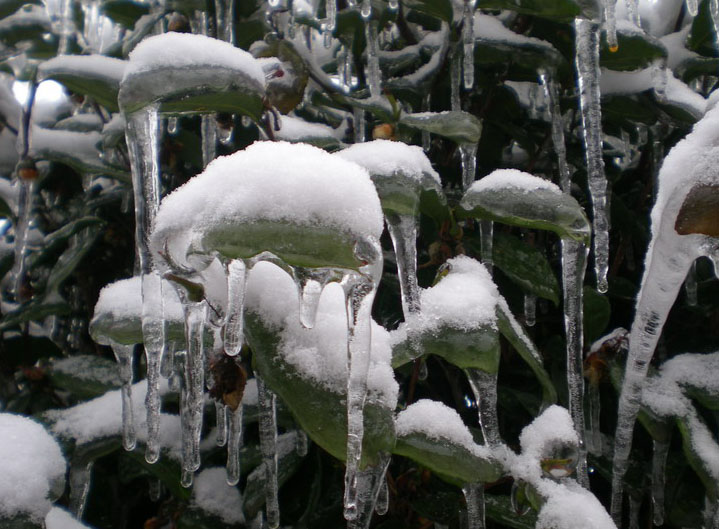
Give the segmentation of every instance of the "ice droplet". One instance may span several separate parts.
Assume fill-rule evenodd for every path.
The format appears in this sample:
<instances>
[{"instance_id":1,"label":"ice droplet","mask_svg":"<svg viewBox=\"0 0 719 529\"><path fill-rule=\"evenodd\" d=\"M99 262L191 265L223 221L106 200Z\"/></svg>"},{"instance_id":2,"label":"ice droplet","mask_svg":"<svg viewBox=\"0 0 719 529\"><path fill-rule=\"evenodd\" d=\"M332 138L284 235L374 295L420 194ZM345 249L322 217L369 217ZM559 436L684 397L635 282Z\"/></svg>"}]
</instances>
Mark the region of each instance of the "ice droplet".
<instances>
[{"instance_id":1,"label":"ice droplet","mask_svg":"<svg viewBox=\"0 0 719 529\"><path fill-rule=\"evenodd\" d=\"M686 5L688 13L692 16L697 16L698 12L698 0L686 0Z\"/></svg>"},{"instance_id":2,"label":"ice droplet","mask_svg":"<svg viewBox=\"0 0 719 529\"><path fill-rule=\"evenodd\" d=\"M366 20L371 16L372 11L371 0L362 0L361 6L360 9L361 16Z\"/></svg>"},{"instance_id":3,"label":"ice droplet","mask_svg":"<svg viewBox=\"0 0 719 529\"><path fill-rule=\"evenodd\" d=\"M303 327L310 329L314 327L321 294L325 286L330 282L340 278L333 270L324 268L315 268L293 267L293 278L297 287L300 305L300 322Z\"/></svg>"},{"instance_id":4,"label":"ice droplet","mask_svg":"<svg viewBox=\"0 0 719 529\"><path fill-rule=\"evenodd\" d=\"M170 116L167 120L167 132L172 135L176 134L178 131L178 118L175 116Z\"/></svg>"}]
</instances>

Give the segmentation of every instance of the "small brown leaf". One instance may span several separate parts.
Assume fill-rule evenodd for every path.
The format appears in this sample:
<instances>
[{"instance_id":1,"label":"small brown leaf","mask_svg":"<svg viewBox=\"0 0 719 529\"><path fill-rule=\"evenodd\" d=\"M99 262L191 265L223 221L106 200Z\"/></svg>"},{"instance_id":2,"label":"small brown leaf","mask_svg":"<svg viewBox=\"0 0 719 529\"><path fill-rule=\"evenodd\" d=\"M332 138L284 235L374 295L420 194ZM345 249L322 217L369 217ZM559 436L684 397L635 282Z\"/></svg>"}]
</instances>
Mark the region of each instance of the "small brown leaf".
<instances>
[{"instance_id":1,"label":"small brown leaf","mask_svg":"<svg viewBox=\"0 0 719 529\"><path fill-rule=\"evenodd\" d=\"M713 184L703 184L695 186L691 189L681 207L675 223L675 230L679 235L701 234L719 238L719 185Z\"/></svg>"}]
</instances>

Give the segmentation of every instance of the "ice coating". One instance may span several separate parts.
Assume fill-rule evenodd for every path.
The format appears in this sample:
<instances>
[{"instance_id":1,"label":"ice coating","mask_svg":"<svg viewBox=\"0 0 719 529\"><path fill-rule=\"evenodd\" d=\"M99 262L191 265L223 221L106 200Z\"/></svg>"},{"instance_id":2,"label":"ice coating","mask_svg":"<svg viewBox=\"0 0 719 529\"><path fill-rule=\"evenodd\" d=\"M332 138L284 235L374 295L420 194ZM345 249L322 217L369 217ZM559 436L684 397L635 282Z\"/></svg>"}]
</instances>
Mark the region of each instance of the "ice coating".
<instances>
[{"instance_id":1,"label":"ice coating","mask_svg":"<svg viewBox=\"0 0 719 529\"><path fill-rule=\"evenodd\" d=\"M346 392L347 366L347 318L345 310L344 294L339 284L329 284L324 290L320 299L317 321L312 329L303 328L299 322L297 293L291 277L277 266L267 262L259 262L249 273L246 297L246 310L259 313L265 323L276 327L281 333L280 351L285 360L304 375L330 390L339 393ZM370 371L368 377L368 398L393 410L396 406L399 388L391 367L391 351L388 332L373 321Z\"/></svg>"},{"instance_id":2,"label":"ice coating","mask_svg":"<svg viewBox=\"0 0 719 529\"><path fill-rule=\"evenodd\" d=\"M498 169L479 180L473 183L469 190L474 192L478 192L490 189L511 187L529 193L537 189L541 189L553 191L558 194L562 194L560 188L555 184L547 180L516 169Z\"/></svg>"},{"instance_id":3,"label":"ice coating","mask_svg":"<svg viewBox=\"0 0 719 529\"><path fill-rule=\"evenodd\" d=\"M251 54L226 42L201 35L186 33L167 32L163 34L149 37L141 41L129 55L129 64L125 72L125 79L135 74L170 65L175 68L192 67L198 65L208 65L231 68L242 71L262 87L265 87L265 76L260 64Z\"/></svg>"},{"instance_id":4,"label":"ice coating","mask_svg":"<svg viewBox=\"0 0 719 529\"><path fill-rule=\"evenodd\" d=\"M43 426L29 418L8 413L0 413L0 454L3 454L3 468L0 474L0 514L4 517L12 517L16 515L27 515L36 520L42 520L51 509L51 502L63 492L66 463L59 445Z\"/></svg>"},{"instance_id":5,"label":"ice coating","mask_svg":"<svg viewBox=\"0 0 719 529\"><path fill-rule=\"evenodd\" d=\"M429 176L441 185L439 175L432 167L430 160L419 146L409 145L402 142L383 140L376 140L368 142L355 144L339 152L335 155L364 167L372 175L391 175L397 173L420 181L424 175Z\"/></svg>"},{"instance_id":6,"label":"ice coating","mask_svg":"<svg viewBox=\"0 0 719 529\"><path fill-rule=\"evenodd\" d=\"M190 504L195 506L207 513L217 516L224 522L231 525L244 523L244 515L242 511L242 499L238 488L227 484L225 469L221 467L211 467L203 470L195 476Z\"/></svg>"},{"instance_id":7,"label":"ice coating","mask_svg":"<svg viewBox=\"0 0 719 529\"><path fill-rule=\"evenodd\" d=\"M319 123L309 122L297 117L291 116L282 116L280 130L274 132L275 138L280 140L289 142L334 140L339 142L344 135L344 128L334 129L330 126Z\"/></svg>"},{"instance_id":8,"label":"ice coating","mask_svg":"<svg viewBox=\"0 0 719 529\"><path fill-rule=\"evenodd\" d=\"M382 230L382 213L377 193L366 171L358 166L310 145L281 142L256 142L244 150L215 160L199 175L193 178L163 200L156 219L153 241L156 252L163 252L166 240L170 252L176 262L183 263L193 236L216 227L239 222L284 221L308 227L319 226L338 230L356 237L380 237Z\"/></svg>"},{"instance_id":9,"label":"ice coating","mask_svg":"<svg viewBox=\"0 0 719 529\"><path fill-rule=\"evenodd\" d=\"M468 451L481 457L490 457L492 453L489 448L479 445L475 442L469 430L455 410L440 402L428 399L421 399L414 403L398 414L395 423L396 431L398 436L406 436L416 433L420 433L441 443L448 441L460 445Z\"/></svg>"},{"instance_id":10,"label":"ice coating","mask_svg":"<svg viewBox=\"0 0 719 529\"><path fill-rule=\"evenodd\" d=\"M476 39L480 41L493 41L504 42L517 45L528 45L544 47L549 50L554 50L554 48L550 43L534 37L530 37L516 33L511 30L504 25L501 20L493 16L476 12L474 16L474 34Z\"/></svg>"}]
</instances>

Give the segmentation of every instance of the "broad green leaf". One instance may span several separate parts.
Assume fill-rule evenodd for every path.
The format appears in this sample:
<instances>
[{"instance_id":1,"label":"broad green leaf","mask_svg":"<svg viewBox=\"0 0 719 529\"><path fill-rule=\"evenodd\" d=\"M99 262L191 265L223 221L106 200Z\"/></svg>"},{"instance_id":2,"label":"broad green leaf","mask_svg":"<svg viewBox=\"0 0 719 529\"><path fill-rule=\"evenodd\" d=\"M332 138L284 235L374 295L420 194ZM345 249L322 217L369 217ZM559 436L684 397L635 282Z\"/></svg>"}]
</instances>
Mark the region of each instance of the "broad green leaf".
<instances>
[{"instance_id":1,"label":"broad green leaf","mask_svg":"<svg viewBox=\"0 0 719 529\"><path fill-rule=\"evenodd\" d=\"M479 482L494 482L503 474L502 466L500 462L493 458L480 456L458 443L454 443L446 439L438 440L420 432L413 432L408 434L398 436L394 453L410 458L444 477L464 483Z\"/></svg>"},{"instance_id":2,"label":"broad green leaf","mask_svg":"<svg viewBox=\"0 0 719 529\"><path fill-rule=\"evenodd\" d=\"M61 56L42 63L38 68L38 80L52 79L64 85L70 90L76 93L89 96L99 103L112 111L119 111L117 100L120 82L123 76L127 62L112 58L99 55L80 55L78 56Z\"/></svg>"},{"instance_id":3,"label":"broad green leaf","mask_svg":"<svg viewBox=\"0 0 719 529\"><path fill-rule=\"evenodd\" d=\"M307 432L311 439L336 458L342 460L346 458L347 419L346 396L326 388L299 374L294 367L285 361L280 353L281 336L277 329L268 327L257 314L250 312L245 315L245 326L246 338L253 352L253 367L258 371L269 388L279 396L292 413L303 430ZM363 466L376 464L377 454L392 452L395 440L393 411L373 401L368 401L365 406L365 429L363 441Z\"/></svg>"},{"instance_id":4,"label":"broad green leaf","mask_svg":"<svg viewBox=\"0 0 719 529\"><path fill-rule=\"evenodd\" d=\"M453 9L451 0L403 0L402 5L403 9L414 10L442 20L450 24L453 18Z\"/></svg>"},{"instance_id":5,"label":"broad green leaf","mask_svg":"<svg viewBox=\"0 0 719 529\"><path fill-rule=\"evenodd\" d=\"M719 71L719 58L698 56L694 56L687 59L682 62L676 67L675 72L685 82L689 82L699 77L706 75L712 75Z\"/></svg>"},{"instance_id":6,"label":"broad green leaf","mask_svg":"<svg viewBox=\"0 0 719 529\"><path fill-rule=\"evenodd\" d=\"M23 323L31 321L41 321L50 316L62 316L71 313L71 308L64 300L48 298L44 298L34 299L16 309L9 312L5 313L0 321L0 331L11 329Z\"/></svg>"},{"instance_id":7,"label":"broad green leaf","mask_svg":"<svg viewBox=\"0 0 719 529\"><path fill-rule=\"evenodd\" d=\"M474 144L478 142L480 138L482 129L481 121L475 116L463 111L446 111L444 112L428 112L408 114L402 114L398 123L418 130L437 134L450 139L459 144Z\"/></svg>"},{"instance_id":8,"label":"broad green leaf","mask_svg":"<svg viewBox=\"0 0 719 529\"><path fill-rule=\"evenodd\" d=\"M122 384L119 375L117 363L102 357L87 355L76 355L52 362L48 368L47 373L53 385L65 390L82 399L93 398L103 394L109 390L119 388Z\"/></svg>"},{"instance_id":9,"label":"broad green leaf","mask_svg":"<svg viewBox=\"0 0 719 529\"><path fill-rule=\"evenodd\" d=\"M132 28L140 17L149 13L150 9L149 5L137 2L133 0L111 0L102 3L102 12L114 21L128 28Z\"/></svg>"},{"instance_id":10,"label":"broad green leaf","mask_svg":"<svg viewBox=\"0 0 719 529\"><path fill-rule=\"evenodd\" d=\"M623 124L640 122L650 126L656 123L659 114L645 94L634 94L632 95L613 95L602 98L602 117L604 121L609 121Z\"/></svg>"},{"instance_id":11,"label":"broad green leaf","mask_svg":"<svg viewBox=\"0 0 719 529\"><path fill-rule=\"evenodd\" d=\"M592 288L585 286L583 294L584 312L584 337L585 343L590 344L601 337L609 322L611 314L611 308L608 299Z\"/></svg>"},{"instance_id":12,"label":"broad green leaf","mask_svg":"<svg viewBox=\"0 0 719 529\"><path fill-rule=\"evenodd\" d=\"M560 288L555 275L546 257L542 251L527 244L517 237L497 232L494 236L493 249L493 260L495 265L511 279L525 290L539 297L552 301L555 305L559 305Z\"/></svg>"},{"instance_id":13,"label":"broad green leaf","mask_svg":"<svg viewBox=\"0 0 719 529\"><path fill-rule=\"evenodd\" d=\"M24 5L29 4L35 4L40 5L40 2L36 0L27 1L25 0L0 0L0 20L4 19L15 12L19 9Z\"/></svg>"},{"instance_id":14,"label":"broad green leaf","mask_svg":"<svg viewBox=\"0 0 719 529\"><path fill-rule=\"evenodd\" d=\"M167 15L168 11L162 11L143 15L136 21L132 31L126 35L121 44L121 52L123 57L127 57L132 50L146 37L151 33L158 22Z\"/></svg>"},{"instance_id":15,"label":"broad green leaf","mask_svg":"<svg viewBox=\"0 0 719 529\"><path fill-rule=\"evenodd\" d=\"M692 22L692 26L686 43L688 49L699 53L706 56L712 56L716 53L715 38L715 32L710 13L710 1L699 2L699 12Z\"/></svg>"},{"instance_id":16,"label":"broad green leaf","mask_svg":"<svg viewBox=\"0 0 719 529\"><path fill-rule=\"evenodd\" d=\"M632 31L618 29L617 34L619 47L615 52L611 52L603 36L601 40L600 65L605 68L617 71L632 71L648 67L656 60L667 56L667 51L663 44L656 39L638 30Z\"/></svg>"},{"instance_id":17,"label":"broad green leaf","mask_svg":"<svg viewBox=\"0 0 719 529\"><path fill-rule=\"evenodd\" d=\"M11 46L16 44L21 41L42 41L42 35L51 31L51 26L49 17L44 7L37 5L29 4L25 4L12 14L0 19L0 41L5 45Z\"/></svg>"},{"instance_id":18,"label":"broad green leaf","mask_svg":"<svg viewBox=\"0 0 719 529\"><path fill-rule=\"evenodd\" d=\"M569 21L580 14L580 6L574 0L484 0L481 5L482 9L491 9L508 10L523 14L555 19L559 19Z\"/></svg>"},{"instance_id":19,"label":"broad green leaf","mask_svg":"<svg viewBox=\"0 0 719 529\"><path fill-rule=\"evenodd\" d=\"M584 211L573 197L555 190L542 188L534 189L530 192L510 185L501 187L497 186L478 190L471 188L467 191L461 201L457 211L458 218L466 218L470 217L495 221L527 228L543 229L555 232L562 238L567 237L587 244L591 236L591 228Z\"/></svg>"}]
</instances>

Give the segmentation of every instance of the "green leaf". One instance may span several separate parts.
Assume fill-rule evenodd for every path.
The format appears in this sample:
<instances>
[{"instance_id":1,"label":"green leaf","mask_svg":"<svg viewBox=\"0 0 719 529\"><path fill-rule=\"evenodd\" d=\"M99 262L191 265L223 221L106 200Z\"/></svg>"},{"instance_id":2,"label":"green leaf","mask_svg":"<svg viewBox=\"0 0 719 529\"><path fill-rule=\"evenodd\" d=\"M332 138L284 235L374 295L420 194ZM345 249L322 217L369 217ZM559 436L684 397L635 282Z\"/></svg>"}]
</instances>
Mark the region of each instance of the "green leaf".
<instances>
[{"instance_id":1,"label":"green leaf","mask_svg":"<svg viewBox=\"0 0 719 529\"><path fill-rule=\"evenodd\" d=\"M519 13L547 18L564 20L568 21L580 14L580 6L575 2L571 0L484 0L481 5L481 9L489 9L508 10Z\"/></svg>"},{"instance_id":2,"label":"green leaf","mask_svg":"<svg viewBox=\"0 0 719 529\"><path fill-rule=\"evenodd\" d=\"M650 126L656 123L659 114L650 101L644 94L636 94L634 95L613 95L602 98L602 117L604 121L609 121L624 124L640 122Z\"/></svg>"},{"instance_id":3,"label":"green leaf","mask_svg":"<svg viewBox=\"0 0 719 529\"><path fill-rule=\"evenodd\" d=\"M403 0L402 5L403 9L411 9L442 20L450 25L453 18L453 9L451 0Z\"/></svg>"},{"instance_id":4,"label":"green leaf","mask_svg":"<svg viewBox=\"0 0 719 529\"><path fill-rule=\"evenodd\" d=\"M119 110L117 101L120 82L122 79L127 62L112 58L97 55L89 56L64 56L51 59L41 64L38 68L38 80L52 79L64 85L70 90L76 93L89 96L102 105L114 112Z\"/></svg>"},{"instance_id":5,"label":"green leaf","mask_svg":"<svg viewBox=\"0 0 719 529\"><path fill-rule=\"evenodd\" d=\"M497 232L494 236L493 249L493 260L495 265L511 279L526 291L542 298L552 301L556 307L559 303L560 288L555 275L546 257L542 251L527 244L517 237Z\"/></svg>"},{"instance_id":6,"label":"green leaf","mask_svg":"<svg viewBox=\"0 0 719 529\"><path fill-rule=\"evenodd\" d=\"M401 125L443 136L459 144L476 144L479 140L481 136L482 126L481 121L473 115L463 111L448 111L439 113L433 112L428 112L409 114L402 114L399 121Z\"/></svg>"},{"instance_id":7,"label":"green leaf","mask_svg":"<svg viewBox=\"0 0 719 529\"><path fill-rule=\"evenodd\" d=\"M394 453L411 459L446 478L461 483L488 482L496 481L503 473L501 462L489 457L483 457L469 450L463 445L444 438L440 440L428 436L420 431L397 436L397 442Z\"/></svg>"},{"instance_id":8,"label":"green leaf","mask_svg":"<svg viewBox=\"0 0 719 529\"><path fill-rule=\"evenodd\" d=\"M464 195L457 210L458 219L470 217L496 221L521 227L543 229L555 232L562 238L570 238L587 244L591 236L590 225L582 208L572 196L551 189L539 188L528 192L523 189L507 185L508 186L495 186L477 190L471 187Z\"/></svg>"},{"instance_id":9,"label":"green leaf","mask_svg":"<svg viewBox=\"0 0 719 529\"><path fill-rule=\"evenodd\" d=\"M610 304L607 298L599 293L591 287L585 286L583 291L584 331L584 340L586 344L590 344L600 337L601 337L609 322L611 314L611 309Z\"/></svg>"},{"instance_id":10,"label":"green leaf","mask_svg":"<svg viewBox=\"0 0 719 529\"><path fill-rule=\"evenodd\" d=\"M51 363L47 371L50 380L54 386L65 390L82 399L94 398L110 390L119 388L122 384L119 375L118 367L116 362L98 356L84 355L77 355L57 360Z\"/></svg>"},{"instance_id":11,"label":"green leaf","mask_svg":"<svg viewBox=\"0 0 719 529\"><path fill-rule=\"evenodd\" d=\"M485 494L485 502L486 516L493 521L514 529L534 529L536 525L536 513L531 511L524 515L518 515L514 510L508 497L504 495L494 494Z\"/></svg>"},{"instance_id":12,"label":"green leaf","mask_svg":"<svg viewBox=\"0 0 719 529\"><path fill-rule=\"evenodd\" d=\"M692 26L687 39L687 48L692 51L698 52L702 55L707 55L712 56L716 54L715 43L715 33L709 7L710 1L699 2L699 12L692 22Z\"/></svg>"},{"instance_id":13,"label":"green leaf","mask_svg":"<svg viewBox=\"0 0 719 529\"><path fill-rule=\"evenodd\" d=\"M0 41L7 46L12 46L21 41L38 41L42 42L42 35L51 31L50 20L44 7L37 5L29 4L25 4L12 14L0 19Z\"/></svg>"},{"instance_id":14,"label":"green leaf","mask_svg":"<svg viewBox=\"0 0 719 529\"><path fill-rule=\"evenodd\" d=\"M142 15L136 22L132 31L125 36L121 44L121 52L123 57L127 57L132 50L147 36L151 33L158 22L167 15L168 11L163 10L159 12Z\"/></svg>"},{"instance_id":15,"label":"green leaf","mask_svg":"<svg viewBox=\"0 0 719 529\"><path fill-rule=\"evenodd\" d=\"M23 323L31 321L41 321L50 316L62 316L71 313L71 307L63 300L44 298L34 299L18 308L3 315L2 320L0 320L0 331L11 329Z\"/></svg>"},{"instance_id":16,"label":"green leaf","mask_svg":"<svg viewBox=\"0 0 719 529\"><path fill-rule=\"evenodd\" d=\"M103 13L114 21L128 28L132 28L140 17L149 13L150 9L148 5L130 0L110 0L103 3L101 8Z\"/></svg>"},{"instance_id":17,"label":"green leaf","mask_svg":"<svg viewBox=\"0 0 719 529\"><path fill-rule=\"evenodd\" d=\"M2 525L3 529L45 529L45 525L42 519L39 520L23 513L18 515L8 516L4 515L0 515L0 525Z\"/></svg>"},{"instance_id":18,"label":"green leaf","mask_svg":"<svg viewBox=\"0 0 719 529\"><path fill-rule=\"evenodd\" d=\"M43 246L37 252L30 254L28 260L30 269L34 268L43 264L56 257L56 253L72 236L77 234L87 227L94 226L98 228L103 227L105 223L101 218L92 216L86 216L72 221L55 231L45 236Z\"/></svg>"},{"instance_id":19,"label":"green leaf","mask_svg":"<svg viewBox=\"0 0 719 529\"><path fill-rule=\"evenodd\" d=\"M638 30L634 31L619 29L617 33L619 48L615 52L611 52L603 36L601 40L600 61L601 67L617 71L632 71L648 67L657 59L667 57L667 51L663 44L656 39Z\"/></svg>"},{"instance_id":20,"label":"green leaf","mask_svg":"<svg viewBox=\"0 0 719 529\"><path fill-rule=\"evenodd\" d=\"M76 236L75 244L70 244L58 259L56 264L51 270L46 285L46 292L51 293L56 292L64 281L74 272L77 266L91 250L95 241L100 235L102 229L99 225L95 224L85 227Z\"/></svg>"}]
</instances>

